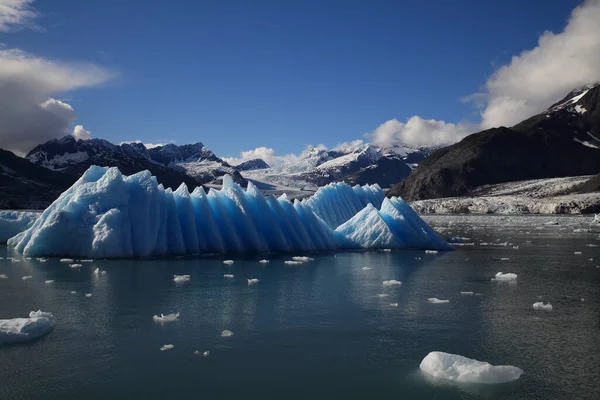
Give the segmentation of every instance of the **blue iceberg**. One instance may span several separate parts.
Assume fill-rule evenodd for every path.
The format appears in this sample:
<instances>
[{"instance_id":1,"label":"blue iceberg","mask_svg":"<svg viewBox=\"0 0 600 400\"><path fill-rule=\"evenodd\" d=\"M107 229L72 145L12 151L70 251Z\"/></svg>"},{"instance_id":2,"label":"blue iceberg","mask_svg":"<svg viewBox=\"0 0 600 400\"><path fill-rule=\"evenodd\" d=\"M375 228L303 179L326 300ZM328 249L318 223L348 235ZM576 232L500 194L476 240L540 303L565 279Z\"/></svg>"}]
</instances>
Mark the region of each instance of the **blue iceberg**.
<instances>
[{"instance_id":1,"label":"blue iceberg","mask_svg":"<svg viewBox=\"0 0 600 400\"><path fill-rule=\"evenodd\" d=\"M130 176L123 176L119 169L91 166L79 180L46 209L28 229L9 239L8 244L28 256L64 256L92 258L125 258L210 253L272 252L313 252L343 249L411 248L441 250L452 250L451 246L420 218L403 200L396 198L387 199L379 186L351 186L341 183L331 184L321 188L308 200L291 202L285 195L265 198L251 182L245 190L225 175L222 190L196 188L191 194L183 183L175 192L159 184L149 171L143 171Z\"/></svg>"}]
</instances>

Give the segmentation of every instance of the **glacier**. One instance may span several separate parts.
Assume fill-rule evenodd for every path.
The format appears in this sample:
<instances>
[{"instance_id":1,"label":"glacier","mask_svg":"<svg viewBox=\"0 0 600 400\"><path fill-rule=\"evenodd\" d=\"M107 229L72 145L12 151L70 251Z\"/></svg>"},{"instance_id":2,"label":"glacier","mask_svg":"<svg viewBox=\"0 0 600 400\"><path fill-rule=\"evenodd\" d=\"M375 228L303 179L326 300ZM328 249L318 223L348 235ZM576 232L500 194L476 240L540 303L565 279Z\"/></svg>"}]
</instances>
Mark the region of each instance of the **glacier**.
<instances>
[{"instance_id":1,"label":"glacier","mask_svg":"<svg viewBox=\"0 0 600 400\"><path fill-rule=\"evenodd\" d=\"M410 248L436 250L453 250L451 246L416 214L408 204L398 197L386 198L378 185L352 186L342 183L334 183L321 188L310 199L290 201L285 194L277 198L263 196L251 182L245 190L226 175L221 190L210 189L207 194L203 187L197 187L191 194L184 183L177 190L165 189L147 170L126 177L116 168L92 166L77 181L49 206L30 227L8 240L8 244L27 256L63 256L87 258L139 258L156 256L210 253L277 252L313 252L352 249L399 249Z\"/></svg>"}]
</instances>

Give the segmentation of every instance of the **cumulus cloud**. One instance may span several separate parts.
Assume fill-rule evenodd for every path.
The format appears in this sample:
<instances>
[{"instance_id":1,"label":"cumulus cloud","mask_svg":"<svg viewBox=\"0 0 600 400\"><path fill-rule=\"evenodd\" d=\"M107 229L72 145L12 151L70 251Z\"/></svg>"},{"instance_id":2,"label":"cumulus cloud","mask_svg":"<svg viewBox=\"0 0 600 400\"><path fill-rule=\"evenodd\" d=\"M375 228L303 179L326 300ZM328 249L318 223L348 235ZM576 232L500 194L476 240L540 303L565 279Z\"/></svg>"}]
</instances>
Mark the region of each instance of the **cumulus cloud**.
<instances>
[{"instance_id":1,"label":"cumulus cloud","mask_svg":"<svg viewBox=\"0 0 600 400\"><path fill-rule=\"evenodd\" d=\"M514 56L509 64L500 68L488 79L486 86L487 104L481 115L481 124L484 129L497 126L511 126L533 115L541 112L563 97L574 88L600 81L600 0L589 0L573 10L564 30L557 34L547 31L542 34L535 48L523 51L520 55Z\"/></svg>"},{"instance_id":2,"label":"cumulus cloud","mask_svg":"<svg viewBox=\"0 0 600 400\"><path fill-rule=\"evenodd\" d=\"M418 116L412 116L405 124L396 119L388 120L382 124L372 132L366 135L370 139L372 144L379 147L389 147L394 145L419 146L428 146L445 145L453 143L460 140L470 133L474 132L472 125L465 123L455 124L433 119L429 120L424 119Z\"/></svg>"},{"instance_id":3,"label":"cumulus cloud","mask_svg":"<svg viewBox=\"0 0 600 400\"><path fill-rule=\"evenodd\" d=\"M91 138L91 132L87 130L81 125L76 125L73 130L72 134L76 139L81 140L90 140Z\"/></svg>"},{"instance_id":4,"label":"cumulus cloud","mask_svg":"<svg viewBox=\"0 0 600 400\"><path fill-rule=\"evenodd\" d=\"M35 27L33 20L38 16L38 12L29 5L34 1L32 0L0 0L0 31L8 31L18 29L23 26Z\"/></svg>"},{"instance_id":5,"label":"cumulus cloud","mask_svg":"<svg viewBox=\"0 0 600 400\"><path fill-rule=\"evenodd\" d=\"M24 154L37 144L71 133L70 129L76 117L75 111L70 105L53 97L60 94L86 87L90 87L103 83L112 77L111 73L95 65L80 63L66 63L45 59L17 49L0 49L0 148L8 149L20 155ZM77 130L81 134L85 133L81 130Z\"/></svg>"},{"instance_id":6,"label":"cumulus cloud","mask_svg":"<svg viewBox=\"0 0 600 400\"><path fill-rule=\"evenodd\" d=\"M266 162L269 166L273 166L287 162L291 162L297 160L298 156L293 154L289 154L281 156L276 154L276 152L274 149L265 147L259 147L252 150L244 151L240 152L239 157L224 157L223 160L227 162L231 165L238 165L244 162L254 159L259 158Z\"/></svg>"}]
</instances>

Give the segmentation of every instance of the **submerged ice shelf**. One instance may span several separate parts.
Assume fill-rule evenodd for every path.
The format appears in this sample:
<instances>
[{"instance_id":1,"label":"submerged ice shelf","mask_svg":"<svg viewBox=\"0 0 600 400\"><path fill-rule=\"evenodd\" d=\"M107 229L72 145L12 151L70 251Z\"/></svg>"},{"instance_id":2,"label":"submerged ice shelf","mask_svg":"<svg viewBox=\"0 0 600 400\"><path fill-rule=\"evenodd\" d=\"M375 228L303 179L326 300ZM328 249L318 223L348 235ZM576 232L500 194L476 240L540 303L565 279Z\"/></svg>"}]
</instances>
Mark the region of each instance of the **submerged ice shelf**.
<instances>
[{"instance_id":1,"label":"submerged ice shelf","mask_svg":"<svg viewBox=\"0 0 600 400\"><path fill-rule=\"evenodd\" d=\"M290 202L285 195L265 198L251 182L245 191L226 174L221 190L210 189L207 194L201 186L190 193L184 183L175 191L164 189L147 170L130 176L123 176L119 169L91 166L73 186L67 190L26 230L9 239L8 244L29 256L65 256L95 258L124 258L207 253L278 252L302 251L306 252L345 249L413 248L441 250L452 250L451 246L419 217L403 200L396 198L387 199L377 185L352 187L342 183L331 184L321 188L310 200Z\"/></svg>"}]
</instances>

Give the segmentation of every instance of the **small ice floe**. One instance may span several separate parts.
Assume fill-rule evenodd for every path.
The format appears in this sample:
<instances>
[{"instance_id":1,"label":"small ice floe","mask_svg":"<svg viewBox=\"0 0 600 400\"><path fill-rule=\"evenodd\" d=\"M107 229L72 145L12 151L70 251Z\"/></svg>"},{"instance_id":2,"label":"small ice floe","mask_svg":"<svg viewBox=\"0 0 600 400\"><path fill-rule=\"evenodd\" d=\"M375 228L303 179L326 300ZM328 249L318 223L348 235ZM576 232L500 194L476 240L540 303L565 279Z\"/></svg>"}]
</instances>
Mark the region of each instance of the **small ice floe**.
<instances>
[{"instance_id":1,"label":"small ice floe","mask_svg":"<svg viewBox=\"0 0 600 400\"><path fill-rule=\"evenodd\" d=\"M93 259L83 259L79 261L82 263L90 263L94 261Z\"/></svg>"},{"instance_id":2,"label":"small ice floe","mask_svg":"<svg viewBox=\"0 0 600 400\"><path fill-rule=\"evenodd\" d=\"M574 228L573 233L585 233L589 232L589 229L581 228L577 228L579 229L575 229Z\"/></svg>"},{"instance_id":3,"label":"small ice floe","mask_svg":"<svg viewBox=\"0 0 600 400\"><path fill-rule=\"evenodd\" d=\"M495 384L513 381L518 379L524 371L517 367L504 365L496 366L483 362L458 355L447 353L434 351L429 353L422 361L419 368L424 372L434 377L457 382L470 383Z\"/></svg>"},{"instance_id":4,"label":"small ice floe","mask_svg":"<svg viewBox=\"0 0 600 400\"><path fill-rule=\"evenodd\" d=\"M33 259L31 257L27 257L26 256L25 260L29 261Z\"/></svg>"},{"instance_id":5,"label":"small ice floe","mask_svg":"<svg viewBox=\"0 0 600 400\"><path fill-rule=\"evenodd\" d=\"M210 351L207 351L201 352L197 350L192 354L200 356L201 355L205 358L209 356L210 355Z\"/></svg>"},{"instance_id":6,"label":"small ice floe","mask_svg":"<svg viewBox=\"0 0 600 400\"><path fill-rule=\"evenodd\" d=\"M472 295L475 293L471 291L461 291L460 294L463 295Z\"/></svg>"},{"instance_id":7,"label":"small ice floe","mask_svg":"<svg viewBox=\"0 0 600 400\"><path fill-rule=\"evenodd\" d=\"M398 303L389 303L389 306L394 307L398 307Z\"/></svg>"},{"instance_id":8,"label":"small ice floe","mask_svg":"<svg viewBox=\"0 0 600 400\"><path fill-rule=\"evenodd\" d=\"M54 280L45 280L45 284L50 284L54 283Z\"/></svg>"},{"instance_id":9,"label":"small ice floe","mask_svg":"<svg viewBox=\"0 0 600 400\"><path fill-rule=\"evenodd\" d=\"M380 293L382 294L377 294L378 297L381 298L389 297L389 294Z\"/></svg>"},{"instance_id":10,"label":"small ice floe","mask_svg":"<svg viewBox=\"0 0 600 400\"><path fill-rule=\"evenodd\" d=\"M466 237L452 237L447 241L450 243L456 243L465 242L471 240L470 238Z\"/></svg>"},{"instance_id":11,"label":"small ice floe","mask_svg":"<svg viewBox=\"0 0 600 400\"><path fill-rule=\"evenodd\" d=\"M450 302L450 300L444 300L440 299L433 297L435 298L427 298L428 302L435 304L446 304Z\"/></svg>"},{"instance_id":12,"label":"small ice floe","mask_svg":"<svg viewBox=\"0 0 600 400\"><path fill-rule=\"evenodd\" d=\"M258 263L265 264L270 262L270 260L264 259L263 259L258 261L260 262Z\"/></svg>"},{"instance_id":13,"label":"small ice floe","mask_svg":"<svg viewBox=\"0 0 600 400\"><path fill-rule=\"evenodd\" d=\"M60 259L60 262L67 263L73 263L74 261L74 259L67 258L64 258Z\"/></svg>"},{"instance_id":14,"label":"small ice floe","mask_svg":"<svg viewBox=\"0 0 600 400\"><path fill-rule=\"evenodd\" d=\"M303 256L296 256L292 257L292 260L296 261L305 262L314 261L314 258Z\"/></svg>"},{"instance_id":15,"label":"small ice floe","mask_svg":"<svg viewBox=\"0 0 600 400\"><path fill-rule=\"evenodd\" d=\"M519 249L519 246L513 246L512 249L517 250Z\"/></svg>"},{"instance_id":16,"label":"small ice floe","mask_svg":"<svg viewBox=\"0 0 600 400\"><path fill-rule=\"evenodd\" d=\"M544 302L537 302L533 304L533 309L535 310L539 310L550 311L554 308L553 307L549 302L545 304Z\"/></svg>"},{"instance_id":17,"label":"small ice floe","mask_svg":"<svg viewBox=\"0 0 600 400\"><path fill-rule=\"evenodd\" d=\"M232 274L224 274L223 276L224 278L228 278L230 279L234 278L234 275Z\"/></svg>"},{"instance_id":18,"label":"small ice floe","mask_svg":"<svg viewBox=\"0 0 600 400\"><path fill-rule=\"evenodd\" d=\"M593 258L589 258L588 261L593 261Z\"/></svg>"},{"instance_id":19,"label":"small ice floe","mask_svg":"<svg viewBox=\"0 0 600 400\"><path fill-rule=\"evenodd\" d=\"M47 262L48 260L44 258L37 258L35 259L39 262Z\"/></svg>"},{"instance_id":20,"label":"small ice floe","mask_svg":"<svg viewBox=\"0 0 600 400\"><path fill-rule=\"evenodd\" d=\"M11 261L13 263L17 263L21 262L21 260L14 258L12 258Z\"/></svg>"},{"instance_id":21,"label":"small ice floe","mask_svg":"<svg viewBox=\"0 0 600 400\"><path fill-rule=\"evenodd\" d=\"M366 266L361 269L365 271L371 270L373 270L371 269L373 268Z\"/></svg>"},{"instance_id":22,"label":"small ice floe","mask_svg":"<svg viewBox=\"0 0 600 400\"><path fill-rule=\"evenodd\" d=\"M425 250L425 254L438 254L438 251L436 250Z\"/></svg>"},{"instance_id":23,"label":"small ice floe","mask_svg":"<svg viewBox=\"0 0 600 400\"><path fill-rule=\"evenodd\" d=\"M43 336L52 331L55 325L55 318L52 313L39 311L31 311L28 318L0 319L0 345L26 342L34 340Z\"/></svg>"},{"instance_id":24,"label":"small ice floe","mask_svg":"<svg viewBox=\"0 0 600 400\"><path fill-rule=\"evenodd\" d=\"M391 279L393 280L389 280L383 281L383 285L386 286L398 286L402 284L403 283L397 280Z\"/></svg>"},{"instance_id":25,"label":"small ice floe","mask_svg":"<svg viewBox=\"0 0 600 400\"><path fill-rule=\"evenodd\" d=\"M254 285L259 283L259 280L255 278L252 278L247 280L249 286Z\"/></svg>"},{"instance_id":26,"label":"small ice floe","mask_svg":"<svg viewBox=\"0 0 600 400\"><path fill-rule=\"evenodd\" d=\"M232 260L225 260L224 259L223 264L230 265L234 264L234 261Z\"/></svg>"},{"instance_id":27,"label":"small ice floe","mask_svg":"<svg viewBox=\"0 0 600 400\"><path fill-rule=\"evenodd\" d=\"M101 270L98 268L97 268L92 272L96 275L106 275L106 271L102 270Z\"/></svg>"},{"instance_id":28,"label":"small ice floe","mask_svg":"<svg viewBox=\"0 0 600 400\"><path fill-rule=\"evenodd\" d=\"M517 274L513 273L505 273L499 272L495 275L495 277L490 279L493 281L516 281L517 278Z\"/></svg>"},{"instance_id":29,"label":"small ice floe","mask_svg":"<svg viewBox=\"0 0 600 400\"><path fill-rule=\"evenodd\" d=\"M178 313L173 313L165 315L161 313L159 317L159 315L154 315L153 317L153 321L155 322L164 323L169 322L173 322L178 320L180 314Z\"/></svg>"},{"instance_id":30,"label":"small ice floe","mask_svg":"<svg viewBox=\"0 0 600 400\"><path fill-rule=\"evenodd\" d=\"M77 264L78 263L74 264L69 264L69 267L73 269L77 269L82 267L82 264Z\"/></svg>"},{"instance_id":31,"label":"small ice floe","mask_svg":"<svg viewBox=\"0 0 600 400\"><path fill-rule=\"evenodd\" d=\"M8 276L5 274L0 274L0 279L8 279Z\"/></svg>"},{"instance_id":32,"label":"small ice floe","mask_svg":"<svg viewBox=\"0 0 600 400\"><path fill-rule=\"evenodd\" d=\"M221 337L230 337L234 335L235 334L231 331L229 330L225 330L221 332Z\"/></svg>"},{"instance_id":33,"label":"small ice floe","mask_svg":"<svg viewBox=\"0 0 600 400\"><path fill-rule=\"evenodd\" d=\"M74 289L73 291L69 292L73 295L77 294L77 293Z\"/></svg>"},{"instance_id":34,"label":"small ice floe","mask_svg":"<svg viewBox=\"0 0 600 400\"><path fill-rule=\"evenodd\" d=\"M301 261L294 261L287 260L283 262L288 265L300 265L304 263Z\"/></svg>"},{"instance_id":35,"label":"small ice floe","mask_svg":"<svg viewBox=\"0 0 600 400\"><path fill-rule=\"evenodd\" d=\"M471 243L452 243L453 246L473 246L476 244L473 242L469 242Z\"/></svg>"},{"instance_id":36,"label":"small ice floe","mask_svg":"<svg viewBox=\"0 0 600 400\"><path fill-rule=\"evenodd\" d=\"M23 276L22 279L24 281L32 279L32 276L30 275L28 276Z\"/></svg>"},{"instance_id":37,"label":"small ice floe","mask_svg":"<svg viewBox=\"0 0 600 400\"><path fill-rule=\"evenodd\" d=\"M599 247L599 245L595 244L588 244L585 246L590 247Z\"/></svg>"},{"instance_id":38,"label":"small ice floe","mask_svg":"<svg viewBox=\"0 0 600 400\"><path fill-rule=\"evenodd\" d=\"M91 293L85 293L85 297L89 298L93 296L92 295Z\"/></svg>"},{"instance_id":39,"label":"small ice floe","mask_svg":"<svg viewBox=\"0 0 600 400\"><path fill-rule=\"evenodd\" d=\"M576 251L575 250L574 255L582 255L582 252L580 251Z\"/></svg>"},{"instance_id":40,"label":"small ice floe","mask_svg":"<svg viewBox=\"0 0 600 400\"><path fill-rule=\"evenodd\" d=\"M172 275L174 276L173 281L177 283L183 283L187 282L191 279L191 275Z\"/></svg>"},{"instance_id":41,"label":"small ice floe","mask_svg":"<svg viewBox=\"0 0 600 400\"><path fill-rule=\"evenodd\" d=\"M504 257L499 260L504 261L508 261L511 259L507 257Z\"/></svg>"},{"instance_id":42,"label":"small ice floe","mask_svg":"<svg viewBox=\"0 0 600 400\"><path fill-rule=\"evenodd\" d=\"M160 349L160 351L164 351L173 349L174 347L174 345L172 344L167 344L163 345Z\"/></svg>"},{"instance_id":43,"label":"small ice floe","mask_svg":"<svg viewBox=\"0 0 600 400\"><path fill-rule=\"evenodd\" d=\"M387 248L382 250L385 252L390 252L393 250L391 249Z\"/></svg>"},{"instance_id":44,"label":"small ice floe","mask_svg":"<svg viewBox=\"0 0 600 400\"><path fill-rule=\"evenodd\" d=\"M415 257L415 260L420 260L423 258L419 257Z\"/></svg>"}]
</instances>

